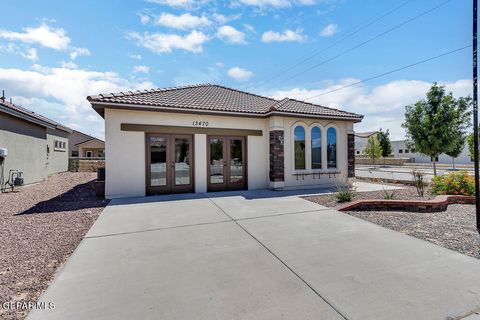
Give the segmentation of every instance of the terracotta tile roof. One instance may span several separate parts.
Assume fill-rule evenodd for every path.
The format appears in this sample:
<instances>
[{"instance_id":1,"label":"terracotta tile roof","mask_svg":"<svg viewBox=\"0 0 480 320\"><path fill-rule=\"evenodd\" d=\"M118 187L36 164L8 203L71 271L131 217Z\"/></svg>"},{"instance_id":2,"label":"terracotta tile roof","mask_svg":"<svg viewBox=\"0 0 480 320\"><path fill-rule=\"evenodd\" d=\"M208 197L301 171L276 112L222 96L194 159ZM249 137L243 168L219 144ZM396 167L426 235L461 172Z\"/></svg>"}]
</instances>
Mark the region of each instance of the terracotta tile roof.
<instances>
[{"instance_id":1,"label":"terracotta tile roof","mask_svg":"<svg viewBox=\"0 0 480 320\"><path fill-rule=\"evenodd\" d=\"M359 121L364 117L361 115L287 98L282 100L278 100L218 85L208 84L168 88L161 88L149 90L132 92L133 91L96 95L87 97L96 111L103 115L103 106L111 103L117 105L127 105L130 107L151 107L160 109L165 108L173 108L189 110L197 110L241 113L267 116L272 114L291 113L301 115L338 118L347 118L355 121Z\"/></svg>"},{"instance_id":2,"label":"terracotta tile roof","mask_svg":"<svg viewBox=\"0 0 480 320\"><path fill-rule=\"evenodd\" d=\"M0 111L2 110L16 116L28 121L32 122L48 127L63 130L61 131L72 132L71 129L59 123L39 114L27 109L23 107L12 103L5 100L0 99Z\"/></svg>"}]
</instances>

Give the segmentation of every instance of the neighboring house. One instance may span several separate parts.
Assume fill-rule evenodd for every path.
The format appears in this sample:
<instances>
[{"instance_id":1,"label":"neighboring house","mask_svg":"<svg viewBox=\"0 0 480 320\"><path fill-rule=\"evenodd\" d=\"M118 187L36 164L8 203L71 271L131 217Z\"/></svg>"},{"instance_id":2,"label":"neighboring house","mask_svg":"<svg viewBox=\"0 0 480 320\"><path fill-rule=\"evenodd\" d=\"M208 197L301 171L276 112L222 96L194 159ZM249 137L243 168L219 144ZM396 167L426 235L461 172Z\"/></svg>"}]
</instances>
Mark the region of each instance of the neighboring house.
<instances>
[{"instance_id":1,"label":"neighboring house","mask_svg":"<svg viewBox=\"0 0 480 320\"><path fill-rule=\"evenodd\" d=\"M105 149L105 143L104 141L97 138L93 138L77 144L76 145L77 149L78 147L78 156L81 157L93 158L92 157L98 158L102 158L104 157Z\"/></svg>"},{"instance_id":2,"label":"neighboring house","mask_svg":"<svg viewBox=\"0 0 480 320\"><path fill-rule=\"evenodd\" d=\"M71 157L88 157L88 155L93 154L93 157L103 157L105 146L104 141L94 137L75 130L69 135L69 148ZM81 146L84 150L79 150ZM87 152L84 151L91 151Z\"/></svg>"},{"instance_id":3,"label":"neighboring house","mask_svg":"<svg viewBox=\"0 0 480 320\"><path fill-rule=\"evenodd\" d=\"M192 86L98 95L87 98L98 113L105 119L106 167L106 198L182 192L198 192L245 189L287 189L338 185L354 174L354 138L353 124L362 121L363 116L357 114L291 99L277 100L216 85L205 84Z\"/></svg>"},{"instance_id":4,"label":"neighboring house","mask_svg":"<svg viewBox=\"0 0 480 320\"><path fill-rule=\"evenodd\" d=\"M10 170L22 170L25 184L37 182L46 179L48 175L68 170L68 136L72 130L58 123L15 104L6 101L5 98L0 98L0 148L5 148L9 151L4 164L4 175L5 181L8 180Z\"/></svg>"}]
</instances>

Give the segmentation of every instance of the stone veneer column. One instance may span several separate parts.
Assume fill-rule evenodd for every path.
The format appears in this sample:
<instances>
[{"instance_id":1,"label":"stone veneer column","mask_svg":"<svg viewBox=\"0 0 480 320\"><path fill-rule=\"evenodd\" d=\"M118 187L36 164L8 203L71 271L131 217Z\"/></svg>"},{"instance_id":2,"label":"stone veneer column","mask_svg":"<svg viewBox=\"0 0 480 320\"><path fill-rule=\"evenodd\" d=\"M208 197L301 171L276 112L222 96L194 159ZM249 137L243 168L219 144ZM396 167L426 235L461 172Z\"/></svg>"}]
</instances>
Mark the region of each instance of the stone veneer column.
<instances>
[{"instance_id":1,"label":"stone veneer column","mask_svg":"<svg viewBox=\"0 0 480 320\"><path fill-rule=\"evenodd\" d=\"M355 177L355 139L354 134L348 132L347 137L347 142L348 172L348 178Z\"/></svg>"},{"instance_id":2,"label":"stone veneer column","mask_svg":"<svg viewBox=\"0 0 480 320\"><path fill-rule=\"evenodd\" d=\"M284 130L273 130L269 132L270 156L269 154L270 164L269 175L270 181L270 185L274 188L283 187L284 183Z\"/></svg>"}]
</instances>

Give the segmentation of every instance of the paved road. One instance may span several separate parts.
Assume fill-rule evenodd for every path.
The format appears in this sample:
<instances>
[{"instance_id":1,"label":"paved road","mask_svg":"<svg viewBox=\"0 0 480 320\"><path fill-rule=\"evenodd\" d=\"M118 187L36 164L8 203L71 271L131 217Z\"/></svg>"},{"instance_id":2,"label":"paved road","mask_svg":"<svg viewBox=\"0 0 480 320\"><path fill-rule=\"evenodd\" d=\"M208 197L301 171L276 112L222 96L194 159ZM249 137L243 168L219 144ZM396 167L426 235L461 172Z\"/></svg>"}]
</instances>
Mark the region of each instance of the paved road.
<instances>
[{"instance_id":1,"label":"paved road","mask_svg":"<svg viewBox=\"0 0 480 320\"><path fill-rule=\"evenodd\" d=\"M110 203L40 300L55 303L55 310L34 310L27 319L301 319L445 319L463 316L480 307L480 261L423 241L401 234L307 201L288 193L261 191L214 194L170 196L115 200Z\"/></svg>"}]
</instances>

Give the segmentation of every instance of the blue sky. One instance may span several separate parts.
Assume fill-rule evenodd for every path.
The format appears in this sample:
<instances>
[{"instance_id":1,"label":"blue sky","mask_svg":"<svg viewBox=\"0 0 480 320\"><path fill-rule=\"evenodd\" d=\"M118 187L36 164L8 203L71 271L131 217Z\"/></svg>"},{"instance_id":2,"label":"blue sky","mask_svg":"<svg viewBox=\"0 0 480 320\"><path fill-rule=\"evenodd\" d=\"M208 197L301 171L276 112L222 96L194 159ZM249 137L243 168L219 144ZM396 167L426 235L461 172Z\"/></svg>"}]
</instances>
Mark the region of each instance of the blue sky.
<instances>
[{"instance_id":1,"label":"blue sky","mask_svg":"<svg viewBox=\"0 0 480 320\"><path fill-rule=\"evenodd\" d=\"M90 107L85 98L89 94L210 82L280 98L287 96L365 114L365 121L355 127L357 131L390 129L393 138L400 139L404 133L400 126L403 120L404 106L421 98L434 80L444 84L457 95L468 95L471 90L470 49L465 50L391 75L329 94L319 95L333 89L470 44L471 32L471 0L453 0L407 24L327 63L322 63L444 2L443 0L402 1L396 0L238 0L224 1L204 0L96 1L19 1L3 2L0 26L0 86L15 102L81 131L103 137L103 121ZM397 7L398 9L344 40L347 35ZM287 72L281 72L316 52L338 43ZM321 64L309 71L305 70Z\"/></svg>"}]
</instances>

